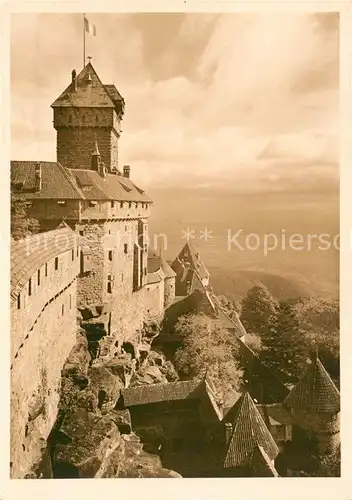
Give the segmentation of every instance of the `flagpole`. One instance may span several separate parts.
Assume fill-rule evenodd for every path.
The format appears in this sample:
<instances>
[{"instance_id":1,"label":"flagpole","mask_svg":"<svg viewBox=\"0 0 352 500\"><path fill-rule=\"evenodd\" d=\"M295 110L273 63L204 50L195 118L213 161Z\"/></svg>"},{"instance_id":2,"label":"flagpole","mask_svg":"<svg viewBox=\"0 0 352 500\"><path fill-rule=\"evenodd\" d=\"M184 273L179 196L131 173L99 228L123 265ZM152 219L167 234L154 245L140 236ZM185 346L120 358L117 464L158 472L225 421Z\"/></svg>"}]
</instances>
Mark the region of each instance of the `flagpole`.
<instances>
[{"instance_id":1,"label":"flagpole","mask_svg":"<svg viewBox=\"0 0 352 500\"><path fill-rule=\"evenodd\" d=\"M85 66L85 59L86 61L85 52L85 13L83 13L83 69Z\"/></svg>"}]
</instances>

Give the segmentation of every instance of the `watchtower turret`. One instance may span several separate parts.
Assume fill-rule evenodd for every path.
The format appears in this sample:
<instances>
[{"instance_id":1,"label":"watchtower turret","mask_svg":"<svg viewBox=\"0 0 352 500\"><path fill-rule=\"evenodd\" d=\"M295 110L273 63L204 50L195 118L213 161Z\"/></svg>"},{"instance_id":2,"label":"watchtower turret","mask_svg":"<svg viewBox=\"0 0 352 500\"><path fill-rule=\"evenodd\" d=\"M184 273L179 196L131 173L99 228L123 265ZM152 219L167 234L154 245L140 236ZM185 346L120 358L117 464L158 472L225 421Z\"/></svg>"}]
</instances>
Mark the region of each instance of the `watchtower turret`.
<instances>
[{"instance_id":1,"label":"watchtower turret","mask_svg":"<svg viewBox=\"0 0 352 500\"><path fill-rule=\"evenodd\" d=\"M54 127L57 132L57 161L63 165L70 168L91 169L91 156L95 146L95 142L98 141L102 161L109 172L118 172L118 141L121 134L121 122L124 112L125 101L114 85L104 85L100 80L90 61L78 75L73 69L71 83L52 105L54 112Z\"/></svg>"},{"instance_id":2,"label":"watchtower turret","mask_svg":"<svg viewBox=\"0 0 352 500\"><path fill-rule=\"evenodd\" d=\"M311 363L306 371L298 382L293 388L284 401L284 405L290 410L294 423L309 432L311 438L316 441L318 453L323 454L333 452L339 444L340 440L339 427L340 403L340 393L322 364L317 355L315 355Z\"/></svg>"}]
</instances>

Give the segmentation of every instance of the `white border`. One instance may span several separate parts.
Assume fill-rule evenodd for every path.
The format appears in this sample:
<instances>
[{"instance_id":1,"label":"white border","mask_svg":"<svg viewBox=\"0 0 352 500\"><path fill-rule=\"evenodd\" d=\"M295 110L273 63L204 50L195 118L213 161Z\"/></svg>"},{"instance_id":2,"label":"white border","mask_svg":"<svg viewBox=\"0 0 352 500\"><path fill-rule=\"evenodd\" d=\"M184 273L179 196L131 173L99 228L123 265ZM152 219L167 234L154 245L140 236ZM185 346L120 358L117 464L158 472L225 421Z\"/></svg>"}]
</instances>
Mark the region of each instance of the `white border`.
<instances>
[{"instance_id":1,"label":"white border","mask_svg":"<svg viewBox=\"0 0 352 500\"><path fill-rule=\"evenodd\" d=\"M350 395L352 391L352 364L349 348L352 344L352 303L350 291L352 287L352 267L350 261L352 206L351 202L352 174L352 2L337 2L279 1L275 2L259 1L234 2L229 0L130 0L116 1L34 2L27 1L2 3L1 22L1 57L0 61L2 88L1 99L1 160L2 164L0 181L1 239L0 252L3 271L1 293L2 316L0 357L3 408L0 414L2 429L1 435L0 500L30 498L57 500L82 497L86 499L125 498L163 498L167 495L168 500L184 498L220 499L225 497L283 499L295 499L299 497L323 500L350 500L352 496L351 480L352 472L351 452L352 448L352 404ZM341 240L340 271L341 338L341 387L342 403L341 426L342 452L342 478L335 478L221 479L185 479L171 482L165 479L103 479L75 480L9 480L9 403L10 399L9 362L10 358L9 243L9 209L10 117L9 52L10 14L17 12L218 12L236 12L241 11L340 11L340 80L341 158L340 173L341 179L340 198L341 216L340 228Z\"/></svg>"}]
</instances>

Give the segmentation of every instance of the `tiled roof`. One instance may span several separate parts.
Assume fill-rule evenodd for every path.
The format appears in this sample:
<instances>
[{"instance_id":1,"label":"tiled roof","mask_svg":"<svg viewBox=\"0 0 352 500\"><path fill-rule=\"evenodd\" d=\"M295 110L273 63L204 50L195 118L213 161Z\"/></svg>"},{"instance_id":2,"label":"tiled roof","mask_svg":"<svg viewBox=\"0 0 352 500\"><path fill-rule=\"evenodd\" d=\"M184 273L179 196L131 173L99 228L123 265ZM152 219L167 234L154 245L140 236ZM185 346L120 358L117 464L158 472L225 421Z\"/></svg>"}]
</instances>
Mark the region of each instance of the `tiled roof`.
<instances>
[{"instance_id":1,"label":"tiled roof","mask_svg":"<svg viewBox=\"0 0 352 500\"><path fill-rule=\"evenodd\" d=\"M292 417L288 410L280 402L275 404L260 404L256 405L256 406L260 413L263 419L268 426L273 427L279 425L292 425Z\"/></svg>"},{"instance_id":2,"label":"tiled roof","mask_svg":"<svg viewBox=\"0 0 352 500\"><path fill-rule=\"evenodd\" d=\"M161 258L158 256L153 255L149 255L148 258L147 264L147 268L149 273L153 273L158 272L161 266Z\"/></svg>"},{"instance_id":3,"label":"tiled roof","mask_svg":"<svg viewBox=\"0 0 352 500\"><path fill-rule=\"evenodd\" d=\"M200 380L188 380L184 381L138 386L125 389L121 393L125 407L155 403L166 401L181 400L192 397L192 395L200 385Z\"/></svg>"},{"instance_id":4,"label":"tiled roof","mask_svg":"<svg viewBox=\"0 0 352 500\"><path fill-rule=\"evenodd\" d=\"M55 230L33 235L23 240L15 241L11 241L11 300L14 301L25 285L34 273L47 262L59 255L74 248L78 244L79 238L76 233L67 226Z\"/></svg>"},{"instance_id":5,"label":"tiled roof","mask_svg":"<svg viewBox=\"0 0 352 500\"><path fill-rule=\"evenodd\" d=\"M175 260L171 266L177 275L180 275L180 270L182 269L182 265L187 266L187 262L190 268L197 273L200 278L201 279L210 277L208 272L204 263L201 259L199 254L190 242L187 242L184 246ZM183 275L183 280L185 277Z\"/></svg>"},{"instance_id":6,"label":"tiled roof","mask_svg":"<svg viewBox=\"0 0 352 500\"><path fill-rule=\"evenodd\" d=\"M254 477L279 477L279 476L274 466L271 462L263 447L257 445L254 449L253 453L251 466Z\"/></svg>"},{"instance_id":7,"label":"tiled roof","mask_svg":"<svg viewBox=\"0 0 352 500\"><path fill-rule=\"evenodd\" d=\"M162 257L161 258L161 268L164 274L165 278L173 278L177 275L176 274L166 260Z\"/></svg>"},{"instance_id":8,"label":"tiled roof","mask_svg":"<svg viewBox=\"0 0 352 500\"><path fill-rule=\"evenodd\" d=\"M158 272L153 272L155 273L148 273L147 276L147 284L151 284L160 283L162 280L162 278Z\"/></svg>"},{"instance_id":9,"label":"tiled roof","mask_svg":"<svg viewBox=\"0 0 352 500\"><path fill-rule=\"evenodd\" d=\"M151 203L151 199L129 179L122 176L108 173L105 178L101 177L97 171L85 169L70 169L63 167L60 163L52 162L18 161L11 161L11 181L12 191L16 196L31 199L54 199L61 200L74 199L99 200L109 200L139 202ZM41 166L42 185L40 191L35 191L35 172L37 163ZM89 189L85 190L89 185Z\"/></svg>"},{"instance_id":10,"label":"tiled roof","mask_svg":"<svg viewBox=\"0 0 352 500\"><path fill-rule=\"evenodd\" d=\"M151 199L146 195L144 191L137 187L131 180L119 175L107 173L106 177L104 179L97 171L85 169L72 169L69 173L74 177L76 184L80 187L84 194L85 199L94 200L111 200L139 202L151 202ZM86 191L84 188L90 186L89 190Z\"/></svg>"},{"instance_id":11,"label":"tiled roof","mask_svg":"<svg viewBox=\"0 0 352 500\"><path fill-rule=\"evenodd\" d=\"M123 98L116 88L115 85L109 84L108 85L104 85L105 89L107 92L109 96L114 103L115 104L119 101L121 101L123 103L124 103L124 99Z\"/></svg>"},{"instance_id":12,"label":"tiled roof","mask_svg":"<svg viewBox=\"0 0 352 500\"><path fill-rule=\"evenodd\" d=\"M284 405L289 408L298 409L303 409L306 411L314 413L338 413L340 410L340 394L328 373L325 369L318 357L315 357L309 367L288 395L284 401Z\"/></svg>"},{"instance_id":13,"label":"tiled roof","mask_svg":"<svg viewBox=\"0 0 352 500\"><path fill-rule=\"evenodd\" d=\"M115 94L110 87L106 88L100 80L91 63L88 63L85 67L76 77L76 90L73 81L69 85L55 101L52 105L52 107L103 107L114 108L115 105L112 99Z\"/></svg>"},{"instance_id":14,"label":"tiled roof","mask_svg":"<svg viewBox=\"0 0 352 500\"><path fill-rule=\"evenodd\" d=\"M273 460L277 455L279 450L271 434L263 420L249 393L245 393L235 404L224 417L224 421L231 423L233 427L232 434L230 439L225 457L224 464L224 468L233 468L250 465L254 451L257 446L261 446L270 459Z\"/></svg>"},{"instance_id":15,"label":"tiled roof","mask_svg":"<svg viewBox=\"0 0 352 500\"><path fill-rule=\"evenodd\" d=\"M39 198L42 199L83 199L84 196L71 174L69 169L64 168L60 163L52 162L24 161L11 161L11 185L12 191L16 196L33 199ZM37 165L40 165L42 181L40 191L35 191L35 171Z\"/></svg>"}]
</instances>

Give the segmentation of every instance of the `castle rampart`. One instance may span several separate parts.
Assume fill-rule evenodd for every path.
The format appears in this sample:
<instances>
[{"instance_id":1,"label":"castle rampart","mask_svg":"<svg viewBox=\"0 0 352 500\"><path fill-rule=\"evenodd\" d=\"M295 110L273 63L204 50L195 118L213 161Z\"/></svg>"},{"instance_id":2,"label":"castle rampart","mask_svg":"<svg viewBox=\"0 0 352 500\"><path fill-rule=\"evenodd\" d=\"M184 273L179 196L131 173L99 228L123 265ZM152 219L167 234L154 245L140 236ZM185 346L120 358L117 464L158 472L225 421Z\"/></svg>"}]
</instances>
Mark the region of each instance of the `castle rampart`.
<instances>
[{"instance_id":1,"label":"castle rampart","mask_svg":"<svg viewBox=\"0 0 352 500\"><path fill-rule=\"evenodd\" d=\"M56 419L59 400L59 389L62 369L65 361L76 340L76 316L77 285L76 280L79 269L79 249L75 233L66 227L52 232L35 235L20 242L14 242L12 246L11 265L12 269L11 298L12 333L11 386L11 473L13 477L25 477L37 463L41 456L41 443L46 440Z\"/></svg>"}]
</instances>

